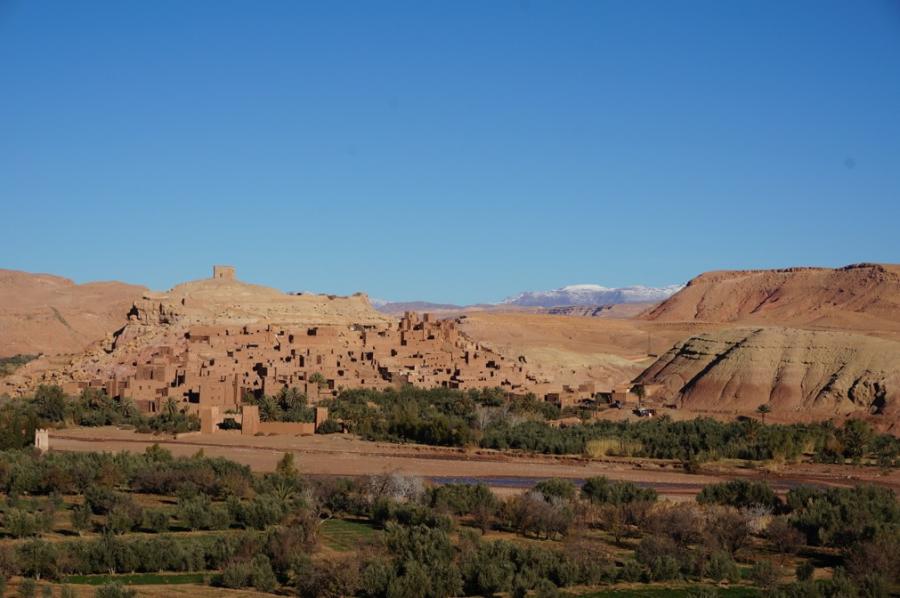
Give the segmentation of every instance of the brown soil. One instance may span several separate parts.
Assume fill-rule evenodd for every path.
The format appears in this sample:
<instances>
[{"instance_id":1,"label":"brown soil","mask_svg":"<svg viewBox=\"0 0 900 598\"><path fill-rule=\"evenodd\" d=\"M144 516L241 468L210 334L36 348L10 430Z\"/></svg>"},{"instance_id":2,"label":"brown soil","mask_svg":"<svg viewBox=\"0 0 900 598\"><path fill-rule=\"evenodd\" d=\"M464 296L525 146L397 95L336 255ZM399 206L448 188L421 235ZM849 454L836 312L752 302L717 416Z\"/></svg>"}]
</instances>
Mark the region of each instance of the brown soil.
<instances>
[{"instance_id":1,"label":"brown soil","mask_svg":"<svg viewBox=\"0 0 900 598\"><path fill-rule=\"evenodd\" d=\"M131 305L147 290L143 287L116 282L97 282L78 285L66 278L44 274L33 274L9 270L0 270L0 357L18 354L46 354L53 355L79 352L124 325Z\"/></svg>"}]
</instances>

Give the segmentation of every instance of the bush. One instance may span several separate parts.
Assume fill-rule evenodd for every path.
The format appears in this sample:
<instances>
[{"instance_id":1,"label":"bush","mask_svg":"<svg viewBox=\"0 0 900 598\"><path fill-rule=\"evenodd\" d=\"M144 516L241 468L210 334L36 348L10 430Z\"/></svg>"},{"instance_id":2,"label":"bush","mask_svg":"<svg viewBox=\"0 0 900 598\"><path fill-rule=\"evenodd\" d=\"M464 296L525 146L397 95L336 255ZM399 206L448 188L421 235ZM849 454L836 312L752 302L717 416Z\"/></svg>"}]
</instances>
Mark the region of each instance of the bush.
<instances>
[{"instance_id":1,"label":"bush","mask_svg":"<svg viewBox=\"0 0 900 598\"><path fill-rule=\"evenodd\" d=\"M170 516L167 511L160 509L149 509L144 511L144 525L149 529L157 533L162 533L169 530Z\"/></svg>"},{"instance_id":2,"label":"bush","mask_svg":"<svg viewBox=\"0 0 900 598\"><path fill-rule=\"evenodd\" d=\"M750 579L760 588L767 591L772 591L777 587L779 579L779 572L772 562L767 560L761 560L754 563L749 573Z\"/></svg>"},{"instance_id":3,"label":"bush","mask_svg":"<svg viewBox=\"0 0 900 598\"><path fill-rule=\"evenodd\" d=\"M705 566L705 576L717 582L727 580L733 583L739 581L740 577L740 573L737 565L729 553L722 551L716 551L711 554Z\"/></svg>"},{"instance_id":4,"label":"bush","mask_svg":"<svg viewBox=\"0 0 900 598\"><path fill-rule=\"evenodd\" d=\"M95 593L96 598L131 598L137 595L136 591L117 583L101 585Z\"/></svg>"},{"instance_id":5,"label":"bush","mask_svg":"<svg viewBox=\"0 0 900 598\"><path fill-rule=\"evenodd\" d=\"M568 532L574 517L572 510L565 504L558 500L546 501L542 495L529 492L523 495L509 499L504 505L501 514L507 526L526 536L532 535L549 539L558 536L565 536Z\"/></svg>"},{"instance_id":6,"label":"bush","mask_svg":"<svg viewBox=\"0 0 900 598\"><path fill-rule=\"evenodd\" d=\"M811 562L807 560L802 562L798 564L795 571L797 579L802 582L811 580L814 574L815 570L815 566Z\"/></svg>"},{"instance_id":7,"label":"bush","mask_svg":"<svg viewBox=\"0 0 900 598\"><path fill-rule=\"evenodd\" d=\"M626 560L623 566L619 573L619 578L621 581L631 583L640 581L642 579L644 572L644 568L637 562L633 560Z\"/></svg>"},{"instance_id":8,"label":"bush","mask_svg":"<svg viewBox=\"0 0 900 598\"><path fill-rule=\"evenodd\" d=\"M773 509L779 508L781 502L767 483L743 480L732 480L723 483L707 485L698 495L696 499L699 504L716 504L742 508L763 507Z\"/></svg>"},{"instance_id":9,"label":"bush","mask_svg":"<svg viewBox=\"0 0 900 598\"><path fill-rule=\"evenodd\" d=\"M718 507L707 513L706 534L711 539L713 544L726 551L733 556L749 541L751 533L749 517L744 513L728 507Z\"/></svg>"},{"instance_id":10,"label":"bush","mask_svg":"<svg viewBox=\"0 0 900 598\"><path fill-rule=\"evenodd\" d=\"M16 538L20 538L36 536L42 531L49 526L49 521L43 518L40 513L34 513L18 508L8 508L4 515L4 526L8 533Z\"/></svg>"},{"instance_id":11,"label":"bush","mask_svg":"<svg viewBox=\"0 0 900 598\"><path fill-rule=\"evenodd\" d=\"M333 419L327 419L321 424L319 426L316 431L317 434L326 434L341 433L343 429L340 423Z\"/></svg>"},{"instance_id":12,"label":"bush","mask_svg":"<svg viewBox=\"0 0 900 598\"><path fill-rule=\"evenodd\" d=\"M261 592L271 592L277 587L277 581L275 575L268 557L264 555L256 555L253 559L250 565L250 584L257 590Z\"/></svg>"},{"instance_id":13,"label":"bush","mask_svg":"<svg viewBox=\"0 0 900 598\"><path fill-rule=\"evenodd\" d=\"M900 522L900 506L893 491L887 488L872 486L858 486L851 488L830 488L822 490L806 487L794 489L788 493L787 504L792 511L790 518L791 524L804 534L808 544L838 547L847 547L858 541L870 540L881 534L897 533Z\"/></svg>"},{"instance_id":14,"label":"bush","mask_svg":"<svg viewBox=\"0 0 900 598\"><path fill-rule=\"evenodd\" d=\"M360 570L360 564L357 558L345 558L337 560L328 560L317 563L315 567L310 566L308 571L297 579L300 595L318 598L340 598L346 596L354 596L361 589Z\"/></svg>"},{"instance_id":15,"label":"bush","mask_svg":"<svg viewBox=\"0 0 900 598\"><path fill-rule=\"evenodd\" d=\"M640 501L653 502L657 501L657 492L651 488L642 488L633 483L624 481L611 481L603 476L587 478L581 489L582 496L595 504L625 504Z\"/></svg>"},{"instance_id":16,"label":"bush","mask_svg":"<svg viewBox=\"0 0 900 598\"><path fill-rule=\"evenodd\" d=\"M577 491L576 487L571 481L562 479L549 479L538 482L534 487L533 491L537 492L547 498L556 498L565 501L570 501L574 499Z\"/></svg>"},{"instance_id":17,"label":"bush","mask_svg":"<svg viewBox=\"0 0 900 598\"><path fill-rule=\"evenodd\" d=\"M191 498L187 498L179 499L177 512L179 518L189 529L193 530L210 529L212 526L213 515L211 502L208 496L201 494Z\"/></svg>"},{"instance_id":18,"label":"bush","mask_svg":"<svg viewBox=\"0 0 900 598\"><path fill-rule=\"evenodd\" d=\"M219 578L219 583L226 588L238 589L250 586L251 566L249 561L240 561L231 563L224 568Z\"/></svg>"},{"instance_id":19,"label":"bush","mask_svg":"<svg viewBox=\"0 0 900 598\"><path fill-rule=\"evenodd\" d=\"M642 539L635 552L635 557L638 562L646 566L652 581L662 581L674 579L680 576L681 564L685 560L687 555L685 551L669 538L658 536L648 536Z\"/></svg>"}]
</instances>

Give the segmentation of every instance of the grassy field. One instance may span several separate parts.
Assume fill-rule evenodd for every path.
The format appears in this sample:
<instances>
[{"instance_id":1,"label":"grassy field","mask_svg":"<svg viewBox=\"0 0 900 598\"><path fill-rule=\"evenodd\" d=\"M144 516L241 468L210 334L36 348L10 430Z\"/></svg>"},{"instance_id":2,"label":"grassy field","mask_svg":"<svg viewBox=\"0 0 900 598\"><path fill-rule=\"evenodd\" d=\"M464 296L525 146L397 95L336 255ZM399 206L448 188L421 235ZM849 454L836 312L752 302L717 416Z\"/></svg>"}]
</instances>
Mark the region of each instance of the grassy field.
<instances>
[{"instance_id":1,"label":"grassy field","mask_svg":"<svg viewBox=\"0 0 900 598\"><path fill-rule=\"evenodd\" d=\"M78 585L101 585L109 583L120 583L124 585L160 585L203 584L210 573L183 573L163 574L145 573L143 574L108 575L73 575L64 578L60 583Z\"/></svg>"},{"instance_id":2,"label":"grassy field","mask_svg":"<svg viewBox=\"0 0 900 598\"><path fill-rule=\"evenodd\" d=\"M323 523L321 533L323 543L331 549L342 552L352 551L359 547L360 543L373 537L378 531L368 522L338 519L331 519Z\"/></svg>"}]
</instances>

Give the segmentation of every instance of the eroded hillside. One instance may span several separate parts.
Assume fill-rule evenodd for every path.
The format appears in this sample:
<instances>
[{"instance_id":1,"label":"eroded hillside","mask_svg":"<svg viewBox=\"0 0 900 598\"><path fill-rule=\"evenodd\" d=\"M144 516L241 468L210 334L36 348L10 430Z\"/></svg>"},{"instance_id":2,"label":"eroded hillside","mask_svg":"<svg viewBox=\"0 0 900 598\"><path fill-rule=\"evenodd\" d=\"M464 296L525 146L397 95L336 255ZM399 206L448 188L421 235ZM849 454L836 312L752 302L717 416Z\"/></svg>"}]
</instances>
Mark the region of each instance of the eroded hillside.
<instances>
[{"instance_id":1,"label":"eroded hillside","mask_svg":"<svg viewBox=\"0 0 900 598\"><path fill-rule=\"evenodd\" d=\"M796 421L813 420L850 415L872 415L887 428L895 426L900 416L900 342L840 332L764 327L760 328L735 328L700 334L678 343L637 378L640 383L663 386L657 392L658 397L688 410L737 414L754 413L760 405L767 405L777 419Z\"/></svg>"},{"instance_id":2,"label":"eroded hillside","mask_svg":"<svg viewBox=\"0 0 900 598\"><path fill-rule=\"evenodd\" d=\"M129 307L147 291L145 287L115 282L102 282L79 284L65 278L44 274L37 274L8 270L0 270L0 357L22 354L45 354L52 355L79 352L126 324Z\"/></svg>"},{"instance_id":3,"label":"eroded hillside","mask_svg":"<svg viewBox=\"0 0 900 598\"><path fill-rule=\"evenodd\" d=\"M691 280L684 289L642 316L644 320L664 322L683 321L772 325L805 328L822 328L857 332L890 338L900 338L900 265L859 264L837 269L817 268L795 268L779 270L723 271L704 273Z\"/></svg>"}]
</instances>

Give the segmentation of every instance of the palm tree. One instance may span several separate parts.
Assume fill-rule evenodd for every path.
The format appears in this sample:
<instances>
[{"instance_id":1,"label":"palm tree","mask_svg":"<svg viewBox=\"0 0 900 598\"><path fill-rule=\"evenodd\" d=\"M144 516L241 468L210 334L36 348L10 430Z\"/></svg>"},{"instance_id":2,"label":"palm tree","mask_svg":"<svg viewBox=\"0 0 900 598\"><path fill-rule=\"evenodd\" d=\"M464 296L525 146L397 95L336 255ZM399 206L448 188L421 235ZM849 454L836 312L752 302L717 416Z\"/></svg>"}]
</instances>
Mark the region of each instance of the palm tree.
<instances>
[{"instance_id":1,"label":"palm tree","mask_svg":"<svg viewBox=\"0 0 900 598\"><path fill-rule=\"evenodd\" d=\"M178 405L173 397L169 397L166 401L165 405L166 413L170 418L174 418L178 411Z\"/></svg>"},{"instance_id":2,"label":"palm tree","mask_svg":"<svg viewBox=\"0 0 900 598\"><path fill-rule=\"evenodd\" d=\"M757 412L761 415L762 423L765 424L765 418L766 414L770 413L771 409L768 404L763 404L757 407Z\"/></svg>"}]
</instances>

